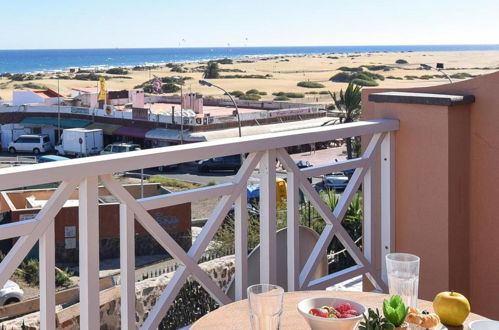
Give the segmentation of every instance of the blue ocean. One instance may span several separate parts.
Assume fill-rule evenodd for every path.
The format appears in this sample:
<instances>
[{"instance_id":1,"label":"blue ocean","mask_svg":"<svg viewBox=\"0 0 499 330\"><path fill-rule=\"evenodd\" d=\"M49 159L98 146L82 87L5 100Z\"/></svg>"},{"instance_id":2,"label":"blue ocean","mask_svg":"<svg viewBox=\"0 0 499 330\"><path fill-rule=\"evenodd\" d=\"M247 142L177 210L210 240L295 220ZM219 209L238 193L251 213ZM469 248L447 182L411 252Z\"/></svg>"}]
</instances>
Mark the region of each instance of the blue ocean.
<instances>
[{"instance_id":1,"label":"blue ocean","mask_svg":"<svg viewBox=\"0 0 499 330\"><path fill-rule=\"evenodd\" d=\"M239 58L247 56L285 55L304 54L372 52L397 52L420 51L457 51L480 50L499 50L499 45L417 45L411 46L406 45L402 46L315 46L293 47L230 47L208 48L162 48L96 49L58 49L36 50L0 50L0 73L8 72L13 73L59 70L66 70L71 67L85 68L90 67L109 67L157 64L175 62L199 61L223 58Z\"/></svg>"}]
</instances>

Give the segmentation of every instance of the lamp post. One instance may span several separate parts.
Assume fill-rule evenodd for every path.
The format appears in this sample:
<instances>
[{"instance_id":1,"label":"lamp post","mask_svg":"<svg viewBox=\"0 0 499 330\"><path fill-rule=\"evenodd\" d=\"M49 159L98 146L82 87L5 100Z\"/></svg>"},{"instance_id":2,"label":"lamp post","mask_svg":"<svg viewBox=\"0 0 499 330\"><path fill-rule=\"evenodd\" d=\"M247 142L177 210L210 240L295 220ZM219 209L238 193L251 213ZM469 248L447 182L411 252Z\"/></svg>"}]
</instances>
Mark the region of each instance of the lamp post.
<instances>
[{"instance_id":1,"label":"lamp post","mask_svg":"<svg viewBox=\"0 0 499 330\"><path fill-rule=\"evenodd\" d=\"M235 107L236 114L238 123L238 129L239 137L241 137L242 136L241 131L241 122L240 118L239 111L237 104L235 100L231 94L221 87L209 82L205 80L199 80L199 84L205 86L209 87L213 87L217 88L221 90L226 94L228 95Z\"/></svg>"},{"instance_id":2,"label":"lamp post","mask_svg":"<svg viewBox=\"0 0 499 330\"><path fill-rule=\"evenodd\" d=\"M452 79L441 69L443 69L443 65L442 63L440 68L437 64L437 66L436 68L432 66L425 64L420 64L420 67L426 70L435 70L442 73L450 82L451 83L453 83Z\"/></svg>"},{"instance_id":3,"label":"lamp post","mask_svg":"<svg viewBox=\"0 0 499 330\"><path fill-rule=\"evenodd\" d=\"M61 144L61 140L60 123L60 77L61 76L57 75L57 84L58 102L58 136L58 140L57 144L59 145Z\"/></svg>"}]
</instances>

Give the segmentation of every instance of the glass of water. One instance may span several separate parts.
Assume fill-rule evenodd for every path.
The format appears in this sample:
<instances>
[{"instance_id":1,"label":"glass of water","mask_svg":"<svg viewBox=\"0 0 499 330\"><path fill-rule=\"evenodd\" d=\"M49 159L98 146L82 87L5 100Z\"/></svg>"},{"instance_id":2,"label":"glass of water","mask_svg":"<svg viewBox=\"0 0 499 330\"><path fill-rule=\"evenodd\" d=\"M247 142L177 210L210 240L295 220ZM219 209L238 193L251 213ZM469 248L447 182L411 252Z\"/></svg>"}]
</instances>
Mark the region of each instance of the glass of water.
<instances>
[{"instance_id":1,"label":"glass of water","mask_svg":"<svg viewBox=\"0 0 499 330\"><path fill-rule=\"evenodd\" d=\"M252 330L275 330L279 329L280 323L280 317L282 313L283 299L284 292L283 288L276 285L266 284L257 284L250 286L247 290L248 294L249 310Z\"/></svg>"},{"instance_id":2,"label":"glass of water","mask_svg":"<svg viewBox=\"0 0 499 330\"><path fill-rule=\"evenodd\" d=\"M419 274L420 258L414 255L405 253L392 253L387 255L386 256L386 264L387 270L389 291L390 295L399 295L407 306L417 309L418 290Z\"/></svg>"}]
</instances>

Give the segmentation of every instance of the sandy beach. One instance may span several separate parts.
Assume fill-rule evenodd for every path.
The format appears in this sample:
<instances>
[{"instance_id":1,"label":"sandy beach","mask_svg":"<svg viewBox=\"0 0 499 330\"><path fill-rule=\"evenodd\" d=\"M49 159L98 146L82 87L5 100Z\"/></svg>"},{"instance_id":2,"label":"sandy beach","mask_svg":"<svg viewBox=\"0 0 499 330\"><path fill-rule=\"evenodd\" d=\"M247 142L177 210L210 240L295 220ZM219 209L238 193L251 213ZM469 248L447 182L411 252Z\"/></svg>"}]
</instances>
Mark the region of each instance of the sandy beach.
<instances>
[{"instance_id":1,"label":"sandy beach","mask_svg":"<svg viewBox=\"0 0 499 330\"><path fill-rule=\"evenodd\" d=\"M275 98L271 93L284 92L303 92L338 91L347 85L344 83L336 83L329 80L334 74L340 72L339 67L356 67L368 65L389 65L389 71L370 71L383 75L386 79L377 81L380 87L399 87L429 86L447 83L446 78L419 79L424 75L439 75L437 71L420 69L420 62L434 66L438 63L445 63L445 71L450 75L464 72L473 75L482 75L494 72L499 70L499 51L461 51L457 52L412 52L302 55L263 58L251 58L251 63L237 59L231 64L219 64L221 70L240 70L244 72L221 72L221 75L272 75L267 79L252 79L244 78L210 80L230 91L255 89L268 94L261 97L263 101ZM113 78L107 81L107 89L112 90L130 89L149 80L153 76L166 77L179 76L193 78L184 84L184 91L198 92L206 96L221 96L222 92L215 88L200 86L197 82L202 76L202 72L196 72L195 68L207 62L183 63L186 73L171 72L170 68L162 67L148 71L129 71L126 78ZM5 77L0 79L0 98L7 100L11 99L13 90L22 88L22 84L31 83L57 90L57 79L50 79L51 74L47 73L42 79L26 81L11 81ZM69 97L72 88L92 87L97 85L94 81L69 80L60 79L60 93ZM298 102L321 103L328 103L332 100L329 95L307 94L301 99L291 99ZM325 88L306 88L296 86L299 81L311 81L323 84ZM395 64L400 59L406 60L408 64Z\"/></svg>"}]
</instances>

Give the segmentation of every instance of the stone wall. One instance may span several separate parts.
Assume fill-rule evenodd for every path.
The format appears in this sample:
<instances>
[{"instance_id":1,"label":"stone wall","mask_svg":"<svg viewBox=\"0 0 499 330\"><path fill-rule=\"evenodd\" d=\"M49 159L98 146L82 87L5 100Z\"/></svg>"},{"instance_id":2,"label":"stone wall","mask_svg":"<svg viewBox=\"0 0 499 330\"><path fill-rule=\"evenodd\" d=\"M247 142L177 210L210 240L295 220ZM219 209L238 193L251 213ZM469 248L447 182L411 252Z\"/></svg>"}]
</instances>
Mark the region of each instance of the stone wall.
<instances>
[{"instance_id":1,"label":"stone wall","mask_svg":"<svg viewBox=\"0 0 499 330\"><path fill-rule=\"evenodd\" d=\"M173 276L173 272L136 283L136 316L137 326L141 326L147 317L149 312ZM116 329L120 327L120 286L115 286L100 292L100 308L101 330L110 329ZM225 288L234 274L235 268L235 263L234 256L227 256L200 264L200 266L221 288ZM57 329L64 330L74 330L79 329L79 303L78 303L63 309L58 308L56 320L57 322ZM37 312L12 320L0 323L6 329L20 329L24 320L25 329L39 329L39 313Z\"/></svg>"}]
</instances>

